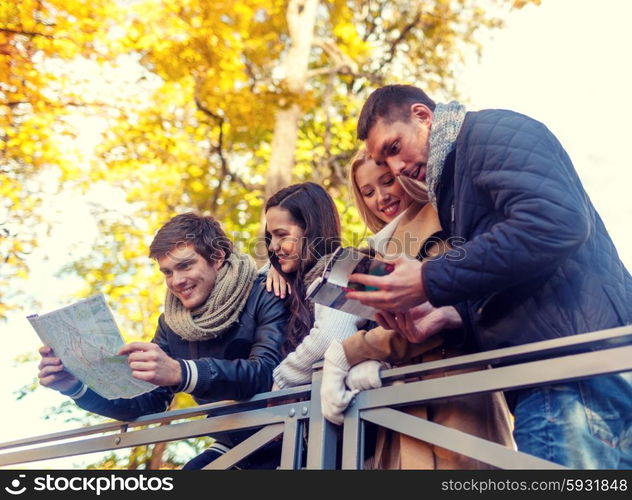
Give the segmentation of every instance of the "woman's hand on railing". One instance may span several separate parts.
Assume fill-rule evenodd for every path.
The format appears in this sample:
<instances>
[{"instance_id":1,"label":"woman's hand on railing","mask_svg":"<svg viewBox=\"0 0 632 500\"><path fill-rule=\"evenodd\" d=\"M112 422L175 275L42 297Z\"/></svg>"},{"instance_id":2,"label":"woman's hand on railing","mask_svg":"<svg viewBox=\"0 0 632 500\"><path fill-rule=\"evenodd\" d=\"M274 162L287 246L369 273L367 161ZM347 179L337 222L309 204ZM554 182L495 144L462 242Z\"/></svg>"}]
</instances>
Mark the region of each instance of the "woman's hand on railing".
<instances>
[{"instance_id":1,"label":"woman's hand on railing","mask_svg":"<svg viewBox=\"0 0 632 500\"><path fill-rule=\"evenodd\" d=\"M293 399L285 399L281 402L283 403L277 402L269 401L266 405L268 408L280 405L281 404L290 404L295 403L299 401L299 399L295 398L291 398ZM271 388L270 392L275 392L283 390L288 388L282 388L278 386L276 382L273 382L272 388Z\"/></svg>"},{"instance_id":2,"label":"woman's hand on railing","mask_svg":"<svg viewBox=\"0 0 632 500\"><path fill-rule=\"evenodd\" d=\"M281 389L274 381L272 387L270 391L273 392L275 392L281 390ZM268 408L278 405L278 403L275 403L271 401L268 401L266 405Z\"/></svg>"},{"instance_id":3,"label":"woman's hand on railing","mask_svg":"<svg viewBox=\"0 0 632 500\"><path fill-rule=\"evenodd\" d=\"M321 411L324 417L331 422L338 425L342 425L344 418L343 414L352 399L358 391L349 391L344 383L349 370L349 365L345 355L341 344L334 340L330 345L325 353L321 386Z\"/></svg>"},{"instance_id":4,"label":"woman's hand on railing","mask_svg":"<svg viewBox=\"0 0 632 500\"><path fill-rule=\"evenodd\" d=\"M388 366L384 363L376 360L367 360L352 366L347 375L345 380L347 387L353 391L357 391L368 390L381 387L382 383L380 376L380 371L383 366Z\"/></svg>"}]
</instances>

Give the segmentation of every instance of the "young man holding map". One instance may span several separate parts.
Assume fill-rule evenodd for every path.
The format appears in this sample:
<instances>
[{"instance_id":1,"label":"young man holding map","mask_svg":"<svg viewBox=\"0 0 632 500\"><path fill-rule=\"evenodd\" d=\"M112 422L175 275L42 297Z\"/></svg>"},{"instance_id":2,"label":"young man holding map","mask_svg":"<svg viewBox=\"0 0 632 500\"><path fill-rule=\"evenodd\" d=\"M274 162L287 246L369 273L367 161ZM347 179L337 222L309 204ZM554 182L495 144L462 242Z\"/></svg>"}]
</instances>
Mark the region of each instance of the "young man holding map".
<instances>
[{"instance_id":1,"label":"young man holding map","mask_svg":"<svg viewBox=\"0 0 632 500\"><path fill-rule=\"evenodd\" d=\"M158 262L168 288L164 313L160 316L153 342L132 342L122 347L119 354L128 356L128 363L134 378L157 385L156 389L130 399L105 399L67 371L49 347L42 347L39 377L41 385L57 390L70 397L83 409L119 420L130 420L145 415L165 411L177 392L189 392L199 404L228 399L245 400L258 393L267 392L272 385L272 371L281 359L281 347L286 330L287 312L281 300L266 291L265 276L257 274L254 262L249 256L236 252L216 220L187 212L173 218L158 231L150 247L150 257ZM239 441L234 435L217 435L215 443L201 455L186 464L184 468L201 468L220 456ZM274 467L275 453L267 453L264 446L258 460L254 453L242 467L263 468Z\"/></svg>"}]
</instances>

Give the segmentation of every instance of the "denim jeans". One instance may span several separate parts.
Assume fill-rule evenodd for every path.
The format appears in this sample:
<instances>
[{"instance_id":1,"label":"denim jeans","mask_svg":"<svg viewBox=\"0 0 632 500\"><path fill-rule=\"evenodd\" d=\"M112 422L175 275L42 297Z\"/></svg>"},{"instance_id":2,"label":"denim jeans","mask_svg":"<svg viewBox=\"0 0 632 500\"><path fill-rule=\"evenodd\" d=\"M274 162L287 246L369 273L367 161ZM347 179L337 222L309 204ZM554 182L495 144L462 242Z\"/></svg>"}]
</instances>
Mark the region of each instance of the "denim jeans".
<instances>
[{"instance_id":1,"label":"denim jeans","mask_svg":"<svg viewBox=\"0 0 632 500\"><path fill-rule=\"evenodd\" d=\"M578 381L538 387L523 390L518 394L514 414L515 419L514 438L520 451L575 469L632 469L632 372L594 377Z\"/></svg>"}]
</instances>

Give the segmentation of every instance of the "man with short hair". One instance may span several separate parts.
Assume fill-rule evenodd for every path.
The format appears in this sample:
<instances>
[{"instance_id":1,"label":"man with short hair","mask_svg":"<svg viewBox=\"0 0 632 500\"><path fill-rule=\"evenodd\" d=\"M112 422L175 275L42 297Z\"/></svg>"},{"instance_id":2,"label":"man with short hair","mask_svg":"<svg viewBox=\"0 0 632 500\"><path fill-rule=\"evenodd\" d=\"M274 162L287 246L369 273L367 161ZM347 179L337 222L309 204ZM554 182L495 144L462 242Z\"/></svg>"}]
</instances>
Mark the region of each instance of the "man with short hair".
<instances>
[{"instance_id":1,"label":"man with short hair","mask_svg":"<svg viewBox=\"0 0 632 500\"><path fill-rule=\"evenodd\" d=\"M144 415L165 411L177 392L189 392L199 404L228 399L247 399L258 393L269 391L272 384L272 371L282 358L281 347L285 336L288 313L282 301L266 291L264 275L258 275L253 260L248 256L237 252L217 221L211 217L187 213L174 217L159 230L151 244L149 256L157 261L168 288L164 312L159 319L153 342L133 342L123 346L119 353L128 355L128 362L134 377L160 386L153 391L131 399L107 400L97 394L65 370L61 362L47 345L41 348L40 383L71 397L82 409L120 420L131 420ZM187 464L184 468L202 468L237 443L234 435L213 435L216 441L210 448ZM247 461L242 466L257 468L273 467L278 455L262 450L259 457L267 463Z\"/></svg>"},{"instance_id":2,"label":"man with short hair","mask_svg":"<svg viewBox=\"0 0 632 500\"><path fill-rule=\"evenodd\" d=\"M351 292L347 295L384 311L382 322L387 327L397 327L410 341L421 342L442 329L451 319L449 305L457 308L462 324L483 351L632 324L632 278L621 261L605 227L583 187L571 161L554 135L540 122L521 114L506 110L487 110L468 112L457 102L436 105L420 88L406 85L391 85L375 90L365 103L358 121L357 133L378 165L387 165L395 175L408 177L426 185L430 201L438 211L442 228L459 243L459 254L421 262L401 257L394 261L395 269L389 276L352 275L353 281L381 289L377 291ZM509 394L515 418L514 436L520 450L573 468L632 468L632 372L518 390Z\"/></svg>"}]
</instances>

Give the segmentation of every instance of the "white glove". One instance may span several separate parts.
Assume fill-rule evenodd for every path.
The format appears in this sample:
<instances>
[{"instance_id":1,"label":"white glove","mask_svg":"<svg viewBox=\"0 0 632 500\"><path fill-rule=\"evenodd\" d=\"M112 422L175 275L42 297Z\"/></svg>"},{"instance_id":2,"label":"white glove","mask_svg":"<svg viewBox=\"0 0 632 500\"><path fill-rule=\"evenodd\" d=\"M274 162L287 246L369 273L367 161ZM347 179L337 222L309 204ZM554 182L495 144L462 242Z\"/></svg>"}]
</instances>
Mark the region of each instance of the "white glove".
<instances>
[{"instance_id":1,"label":"white glove","mask_svg":"<svg viewBox=\"0 0 632 500\"><path fill-rule=\"evenodd\" d=\"M346 389L345 381L349 368L349 364L344 353L342 346L339 342L333 341L325 352L324 359L323 373L321 387L321 410L324 417L331 422L338 425L342 424L344 420L343 413L354 396L359 391L350 391Z\"/></svg>"},{"instance_id":2,"label":"white glove","mask_svg":"<svg viewBox=\"0 0 632 500\"><path fill-rule=\"evenodd\" d=\"M382 368L383 363L375 360L366 360L352 367L349 371L346 377L346 384L349 389L359 391L372 389L381 387L380 369Z\"/></svg>"}]
</instances>

